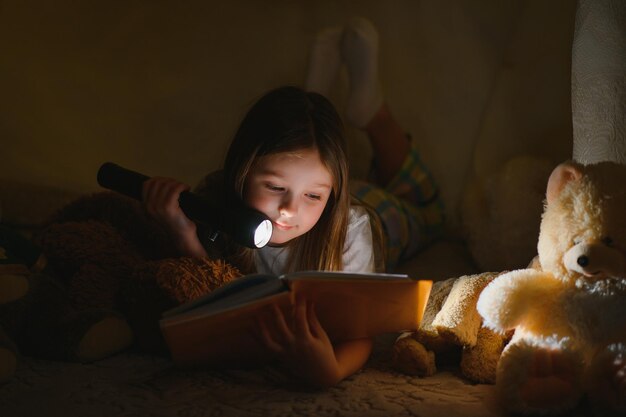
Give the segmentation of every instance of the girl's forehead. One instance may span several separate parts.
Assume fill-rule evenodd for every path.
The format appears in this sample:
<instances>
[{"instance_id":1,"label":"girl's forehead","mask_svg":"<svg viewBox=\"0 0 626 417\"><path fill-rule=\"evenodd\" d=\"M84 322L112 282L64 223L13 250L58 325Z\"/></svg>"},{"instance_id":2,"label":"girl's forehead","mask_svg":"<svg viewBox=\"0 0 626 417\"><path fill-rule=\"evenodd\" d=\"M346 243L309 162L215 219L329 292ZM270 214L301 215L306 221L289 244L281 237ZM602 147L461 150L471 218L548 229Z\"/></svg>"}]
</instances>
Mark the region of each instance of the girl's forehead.
<instances>
[{"instance_id":1,"label":"girl's forehead","mask_svg":"<svg viewBox=\"0 0 626 417\"><path fill-rule=\"evenodd\" d=\"M303 149L293 150L281 152L273 153L261 156L257 159L256 163L258 164L269 163L284 162L303 160L313 160L321 162L321 158L319 152L316 148L305 148Z\"/></svg>"},{"instance_id":2,"label":"girl's forehead","mask_svg":"<svg viewBox=\"0 0 626 417\"><path fill-rule=\"evenodd\" d=\"M284 176L293 175L303 171L308 173L308 175L315 175L327 178L332 178L331 172L325 164L321 161L320 156L316 149L309 149L295 152L284 152L267 155L260 157L252 167L252 174L263 174Z\"/></svg>"}]
</instances>

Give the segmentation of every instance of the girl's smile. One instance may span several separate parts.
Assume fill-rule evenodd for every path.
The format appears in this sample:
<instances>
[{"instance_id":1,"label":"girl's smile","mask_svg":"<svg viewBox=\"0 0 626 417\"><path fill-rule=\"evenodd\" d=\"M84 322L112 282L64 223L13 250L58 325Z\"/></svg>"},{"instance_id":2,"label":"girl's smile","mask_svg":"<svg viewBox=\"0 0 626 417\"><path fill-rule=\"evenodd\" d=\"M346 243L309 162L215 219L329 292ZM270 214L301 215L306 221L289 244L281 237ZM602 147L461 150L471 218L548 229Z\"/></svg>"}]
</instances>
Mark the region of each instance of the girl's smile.
<instances>
[{"instance_id":1,"label":"girl's smile","mask_svg":"<svg viewBox=\"0 0 626 417\"><path fill-rule=\"evenodd\" d=\"M286 225L288 224L283 224L276 222L274 222L275 227L281 230L290 230L295 226Z\"/></svg>"}]
</instances>

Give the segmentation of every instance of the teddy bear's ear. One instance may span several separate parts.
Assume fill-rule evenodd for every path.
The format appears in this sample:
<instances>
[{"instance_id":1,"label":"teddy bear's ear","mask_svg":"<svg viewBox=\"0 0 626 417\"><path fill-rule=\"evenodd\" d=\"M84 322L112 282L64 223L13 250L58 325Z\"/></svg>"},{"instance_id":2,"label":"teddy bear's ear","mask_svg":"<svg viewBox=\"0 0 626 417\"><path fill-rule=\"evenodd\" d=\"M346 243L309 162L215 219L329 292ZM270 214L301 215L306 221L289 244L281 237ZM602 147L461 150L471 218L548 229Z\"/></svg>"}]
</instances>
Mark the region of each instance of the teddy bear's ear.
<instances>
[{"instance_id":1,"label":"teddy bear's ear","mask_svg":"<svg viewBox=\"0 0 626 417\"><path fill-rule=\"evenodd\" d=\"M547 202L549 203L555 199L560 193L567 183L579 180L583 175L583 166L573 161L566 161L566 162L559 164L552 172L549 178L547 187L546 196Z\"/></svg>"}]
</instances>

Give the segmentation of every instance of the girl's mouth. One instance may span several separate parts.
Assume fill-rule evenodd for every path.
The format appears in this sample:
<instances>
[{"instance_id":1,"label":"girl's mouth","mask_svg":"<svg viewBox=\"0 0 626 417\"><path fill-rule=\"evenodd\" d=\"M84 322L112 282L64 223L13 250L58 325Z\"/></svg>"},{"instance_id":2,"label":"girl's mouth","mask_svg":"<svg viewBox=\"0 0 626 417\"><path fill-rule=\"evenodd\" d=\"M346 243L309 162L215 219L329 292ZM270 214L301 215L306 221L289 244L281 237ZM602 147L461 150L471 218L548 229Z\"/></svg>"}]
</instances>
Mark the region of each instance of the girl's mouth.
<instances>
[{"instance_id":1,"label":"girl's mouth","mask_svg":"<svg viewBox=\"0 0 626 417\"><path fill-rule=\"evenodd\" d=\"M276 222L274 222L275 227L279 229L280 230L286 231L291 230L294 226L283 224Z\"/></svg>"}]
</instances>

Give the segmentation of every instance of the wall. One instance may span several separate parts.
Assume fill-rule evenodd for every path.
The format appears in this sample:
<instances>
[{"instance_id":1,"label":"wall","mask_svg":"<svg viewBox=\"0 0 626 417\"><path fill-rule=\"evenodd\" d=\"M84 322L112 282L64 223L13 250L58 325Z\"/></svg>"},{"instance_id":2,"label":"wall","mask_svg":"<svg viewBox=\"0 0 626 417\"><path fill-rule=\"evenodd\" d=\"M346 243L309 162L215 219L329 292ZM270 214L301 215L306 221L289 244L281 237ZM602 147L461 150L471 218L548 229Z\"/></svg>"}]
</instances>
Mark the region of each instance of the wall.
<instances>
[{"instance_id":1,"label":"wall","mask_svg":"<svg viewBox=\"0 0 626 417\"><path fill-rule=\"evenodd\" d=\"M238 0L220 2L200 1L116 1L98 2L17 0L0 3L0 148L2 152L0 179L13 179L83 191L96 190L95 174L102 161L113 161L149 175L173 176L193 185L202 175L220 165L230 138L247 108L264 91L282 84L301 84L305 74L308 47L317 29L342 23L351 15L367 16L380 28L381 74L387 100L400 123L421 143L423 155L442 185L442 192L453 219L466 179L497 169L507 157L520 153L542 154L558 161L571 155L570 63L575 1L484 1L345 0L272 1ZM370 158L366 139L357 131L349 130L355 176L363 176ZM348 91L344 73L331 98L341 110Z\"/></svg>"}]
</instances>

